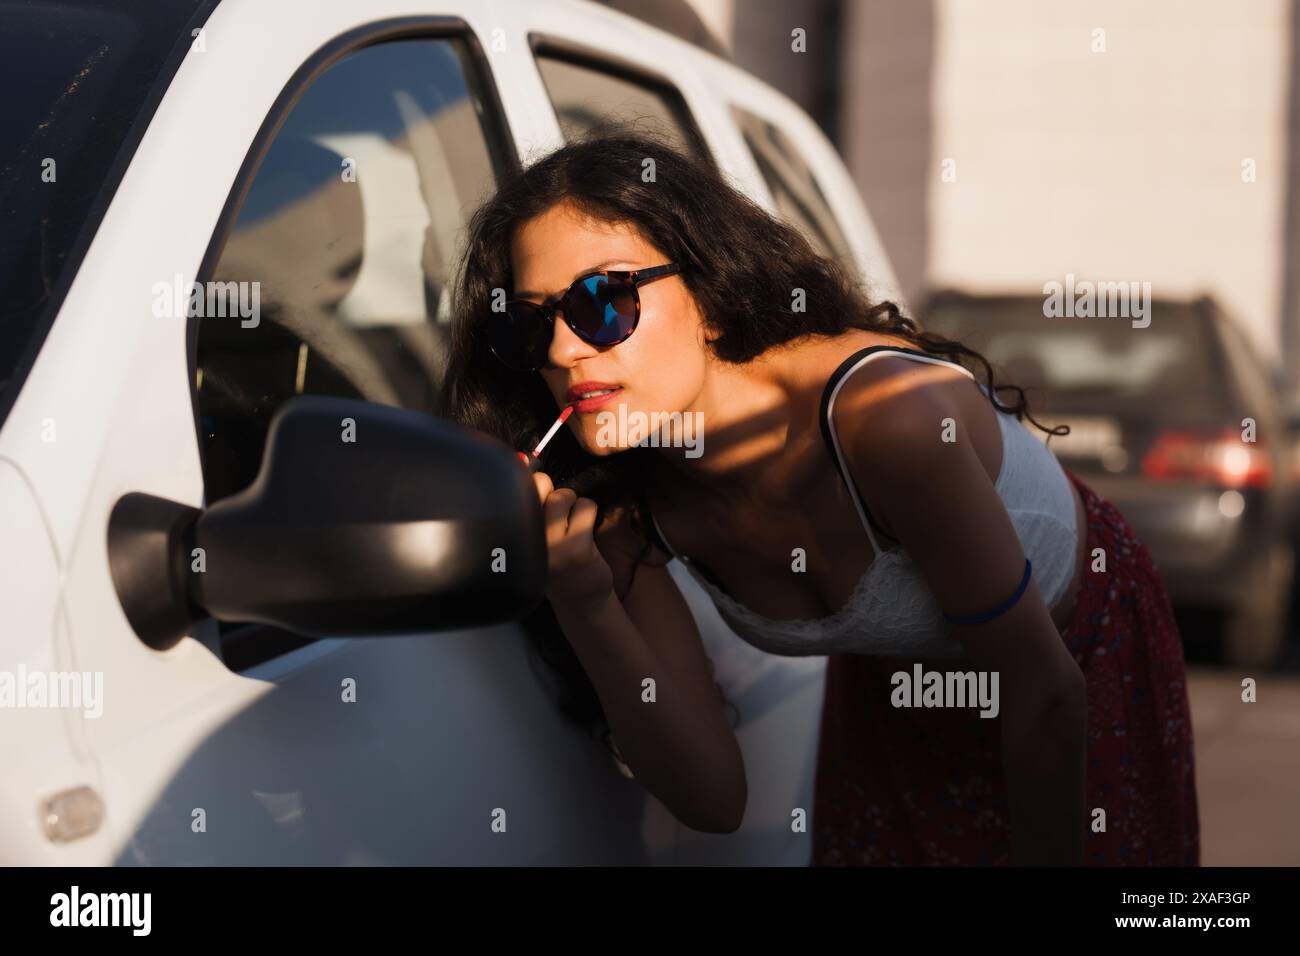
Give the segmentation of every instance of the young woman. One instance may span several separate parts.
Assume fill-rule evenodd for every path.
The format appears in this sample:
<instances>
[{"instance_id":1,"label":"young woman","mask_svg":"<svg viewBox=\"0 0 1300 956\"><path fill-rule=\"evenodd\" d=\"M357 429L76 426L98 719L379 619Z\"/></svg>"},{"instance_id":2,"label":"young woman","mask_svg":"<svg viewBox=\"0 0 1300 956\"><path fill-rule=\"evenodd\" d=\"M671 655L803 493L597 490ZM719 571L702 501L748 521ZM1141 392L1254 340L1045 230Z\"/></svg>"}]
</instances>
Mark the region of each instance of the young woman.
<instances>
[{"instance_id":1,"label":"young woman","mask_svg":"<svg viewBox=\"0 0 1300 956\"><path fill-rule=\"evenodd\" d=\"M528 450L568 404L576 406L534 475L546 520L549 554L548 607L528 624L548 660L564 670L557 627L599 705L586 714L603 720L623 764L688 827L722 833L739 827L748 797L742 758L691 614L664 566L676 555L705 588L738 636L777 654L829 655L812 821L813 864L1198 864L1199 849L1192 738L1181 644L1161 578L1147 550L1115 508L1065 469L1019 420L1028 406L998 404L988 361L960 343L922 332L889 302L872 305L843 268L728 184L713 167L635 134L606 134L569 144L514 176L473 217L456 290L453 337L442 400L445 414ZM969 686L995 690L990 706L935 696L930 707L907 682L930 671L971 674ZM629 427L641 414L702 423L703 453L671 445L673 427L652 436ZM981 362L988 385L952 358L960 354ZM579 714L581 693L570 688L562 705Z\"/></svg>"}]
</instances>

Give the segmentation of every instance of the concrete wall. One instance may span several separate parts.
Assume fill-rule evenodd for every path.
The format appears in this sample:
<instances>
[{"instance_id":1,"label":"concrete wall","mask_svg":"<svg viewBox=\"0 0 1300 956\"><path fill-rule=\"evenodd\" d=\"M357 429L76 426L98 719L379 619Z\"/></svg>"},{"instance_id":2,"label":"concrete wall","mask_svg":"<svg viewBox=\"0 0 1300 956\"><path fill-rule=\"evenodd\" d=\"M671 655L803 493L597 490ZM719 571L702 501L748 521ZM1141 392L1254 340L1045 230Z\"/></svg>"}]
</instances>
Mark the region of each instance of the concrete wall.
<instances>
[{"instance_id":1,"label":"concrete wall","mask_svg":"<svg viewBox=\"0 0 1300 956\"><path fill-rule=\"evenodd\" d=\"M1285 0L1230 3L1219 0L1053 0L998 0L994 3L936 0L927 274L930 281L976 289L1036 288L1071 271L1078 277L1152 281L1154 294L1215 293L1268 355L1277 356L1283 270L1287 91L1290 56L1290 11ZM942 181L943 160L955 161L956 182ZM1104 30L1105 52L1093 52L1095 29ZM1254 161L1254 182L1242 181L1245 161Z\"/></svg>"},{"instance_id":2,"label":"concrete wall","mask_svg":"<svg viewBox=\"0 0 1300 956\"><path fill-rule=\"evenodd\" d=\"M1290 125L1295 0L844 0L691 0L703 20L721 31L739 63L803 104L836 141L884 237L905 295L912 299L926 286L956 285L974 291L1031 291L1063 278L1150 281L1154 295L1215 294L1269 358L1300 368L1300 185L1289 186L1288 162L1300 166L1288 139L1300 137L1300 112ZM805 26L813 58L789 53L791 27ZM826 83L826 63L838 66L838 82Z\"/></svg>"}]
</instances>

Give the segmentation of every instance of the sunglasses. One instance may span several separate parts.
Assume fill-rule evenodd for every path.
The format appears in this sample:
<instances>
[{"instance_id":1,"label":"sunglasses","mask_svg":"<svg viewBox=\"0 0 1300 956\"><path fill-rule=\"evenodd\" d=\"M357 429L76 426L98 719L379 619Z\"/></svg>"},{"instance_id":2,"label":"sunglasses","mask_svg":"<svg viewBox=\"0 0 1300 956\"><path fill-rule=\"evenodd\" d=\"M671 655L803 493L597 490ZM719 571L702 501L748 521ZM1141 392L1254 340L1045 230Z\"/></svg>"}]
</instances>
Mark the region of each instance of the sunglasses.
<instances>
[{"instance_id":1,"label":"sunglasses","mask_svg":"<svg viewBox=\"0 0 1300 956\"><path fill-rule=\"evenodd\" d=\"M638 286L681 271L677 264L669 263L661 266L633 271L597 271L578 278L559 296L540 305L524 300L508 300L503 312L494 312L488 327L488 341L493 354L508 367L521 371L534 371L546 365L553 333L555 312L559 311L568 327L585 342L601 348L618 344L630 337L638 325L641 309Z\"/></svg>"}]
</instances>

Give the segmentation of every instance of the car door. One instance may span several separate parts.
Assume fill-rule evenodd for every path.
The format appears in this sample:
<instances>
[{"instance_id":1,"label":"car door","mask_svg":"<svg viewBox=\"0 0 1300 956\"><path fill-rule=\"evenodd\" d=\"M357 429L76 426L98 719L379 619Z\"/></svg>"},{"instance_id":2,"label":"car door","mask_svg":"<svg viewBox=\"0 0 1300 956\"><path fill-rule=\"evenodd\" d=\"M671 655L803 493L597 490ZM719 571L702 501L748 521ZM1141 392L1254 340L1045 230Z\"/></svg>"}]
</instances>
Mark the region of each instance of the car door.
<instances>
[{"instance_id":1,"label":"car door","mask_svg":"<svg viewBox=\"0 0 1300 956\"><path fill-rule=\"evenodd\" d=\"M140 491L199 507L236 491L257 469L268 414L296 393L343 394L410 408L427 408L445 340L448 271L466 214L515 160L509 113L497 93L489 58L496 18L492 5L478 0L439 4L416 17L405 2L232 3L219 5L175 76L129 166L14 413L31 422L41 413L59 419L60 445L30 463L65 555L63 600L78 668L103 675L103 713L86 724L86 744L99 768L113 863L125 864L638 863L662 859L670 846L657 836L643 789L622 777L604 747L561 718L517 625L406 637L321 640L207 621L170 650L151 650L130 630L112 587L105 546L108 515L123 494ZM196 280L203 304L195 317L187 299Z\"/></svg>"}]
</instances>

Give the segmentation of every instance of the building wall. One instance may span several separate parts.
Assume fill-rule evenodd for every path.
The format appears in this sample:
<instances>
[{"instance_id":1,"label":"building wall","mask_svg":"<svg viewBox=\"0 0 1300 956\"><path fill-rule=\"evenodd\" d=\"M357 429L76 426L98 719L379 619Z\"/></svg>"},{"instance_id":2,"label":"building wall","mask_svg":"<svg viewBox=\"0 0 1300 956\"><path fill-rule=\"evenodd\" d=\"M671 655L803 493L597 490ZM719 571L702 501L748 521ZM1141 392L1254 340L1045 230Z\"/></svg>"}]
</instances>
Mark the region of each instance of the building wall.
<instances>
[{"instance_id":1,"label":"building wall","mask_svg":"<svg viewBox=\"0 0 1300 956\"><path fill-rule=\"evenodd\" d=\"M1278 357L1283 262L1290 12L1285 0L1230 3L1219 0L1000 0L996 3L936 0L933 118L926 270L929 281L980 290L1041 289L1043 282L1072 273L1078 278L1151 281L1153 295L1211 292L1240 320L1267 356ZM943 160L955 161L956 182L942 182ZM1091 52L1096 28L1104 29L1105 52ZM1255 182L1243 182L1243 161L1254 160Z\"/></svg>"},{"instance_id":2,"label":"building wall","mask_svg":"<svg viewBox=\"0 0 1300 956\"><path fill-rule=\"evenodd\" d=\"M840 102L840 150L883 239L905 297L914 302L928 275L930 186L933 147L932 88L935 46L935 21L933 0L860 0L845 5L842 36L842 92Z\"/></svg>"},{"instance_id":3,"label":"building wall","mask_svg":"<svg viewBox=\"0 0 1300 956\"><path fill-rule=\"evenodd\" d=\"M842 0L690 0L703 19L723 34L738 63L795 99L819 120L840 149L884 238L905 295L913 301L927 287L956 286L975 291L1032 291L1072 273L1080 279L1150 281L1153 295L1214 294L1242 324L1265 356L1294 367L1292 380L1300 379L1300 203L1300 182L1289 187L1288 161L1299 164L1287 141L1300 135L1300 110L1289 128L1289 96L1300 95L1291 62L1297 0ZM811 56L791 55L788 38L792 26L806 27ZM828 58L838 63L838 81L829 92L823 74Z\"/></svg>"},{"instance_id":4,"label":"building wall","mask_svg":"<svg viewBox=\"0 0 1300 956\"><path fill-rule=\"evenodd\" d=\"M796 102L814 119L833 142L838 142L839 106L843 90L841 62L846 53L843 45L841 19L845 7L836 0L739 0L734 10L732 44L735 62L741 67L776 88ZM795 29L803 29L804 50L792 50Z\"/></svg>"}]
</instances>

